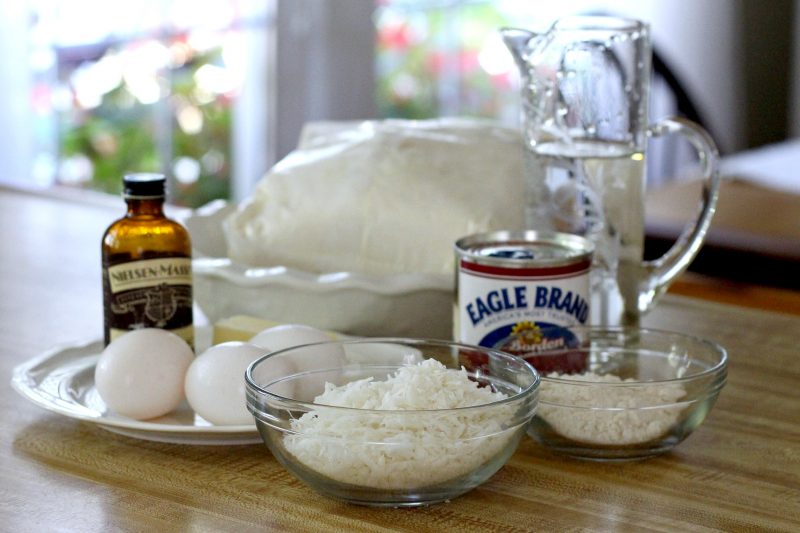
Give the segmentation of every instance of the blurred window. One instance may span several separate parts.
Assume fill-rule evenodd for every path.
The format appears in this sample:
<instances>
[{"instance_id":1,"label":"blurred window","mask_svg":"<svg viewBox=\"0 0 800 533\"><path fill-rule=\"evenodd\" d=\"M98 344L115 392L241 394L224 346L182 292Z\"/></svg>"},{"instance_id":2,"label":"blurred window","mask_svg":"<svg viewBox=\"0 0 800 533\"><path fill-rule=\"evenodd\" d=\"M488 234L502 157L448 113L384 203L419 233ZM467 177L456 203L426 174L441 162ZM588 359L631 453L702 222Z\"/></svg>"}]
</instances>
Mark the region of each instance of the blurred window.
<instances>
[{"instance_id":1,"label":"blurred window","mask_svg":"<svg viewBox=\"0 0 800 533\"><path fill-rule=\"evenodd\" d=\"M572 14L603 14L629 16L649 20L674 8L673 2L658 0L644 3L637 0L562 0L558 2L522 2L509 0L378 0L376 10L376 90L378 111L381 117L420 119L441 116L468 116L494 119L510 127L520 127L519 79L517 69L498 32L500 27L520 27L545 32L556 19ZM648 158L648 183L654 185L680 175L686 165L694 165L694 153L682 138L672 136L654 142ZM677 112L673 96L662 80L657 78L651 90L650 116L653 120Z\"/></svg>"},{"instance_id":2,"label":"blurred window","mask_svg":"<svg viewBox=\"0 0 800 533\"><path fill-rule=\"evenodd\" d=\"M576 12L598 2L567 1L569 6L544 2L520 2L489 0L378 0L375 14L376 32L376 58L378 110L382 117L427 118L438 116L470 116L496 119L510 125L519 124L518 78L515 66L498 33L498 29L505 26L515 26L544 30L558 17L570 12Z\"/></svg>"},{"instance_id":3,"label":"blurred window","mask_svg":"<svg viewBox=\"0 0 800 533\"><path fill-rule=\"evenodd\" d=\"M31 171L34 181L44 185L59 184L116 193L121 189L121 175L134 171L165 172L170 178L170 198L176 204L197 206L216 198L228 198L231 192L233 122L239 98L248 82L249 64L265 61L265 49L247 45L269 31L267 2L244 0L142 0L135 2L100 0L40 0L30 2L29 22L31 85L30 90L34 123Z\"/></svg>"},{"instance_id":4,"label":"blurred window","mask_svg":"<svg viewBox=\"0 0 800 533\"><path fill-rule=\"evenodd\" d=\"M667 9L671 2L563 0L557 3L502 0L185 0L29 0L25 2L0 2L0 69L4 72L6 96L0 103L0 181L48 186L59 185L119 193L122 174L135 171L158 171L167 174L173 203L196 207L216 198L243 199L270 166L295 147L302 125L312 120L352 120L387 117L421 119L442 116L490 117L514 128L519 126L519 89L517 71L496 30L504 25L544 30L559 16L617 9L647 19ZM659 113L669 112L654 104Z\"/></svg>"}]
</instances>

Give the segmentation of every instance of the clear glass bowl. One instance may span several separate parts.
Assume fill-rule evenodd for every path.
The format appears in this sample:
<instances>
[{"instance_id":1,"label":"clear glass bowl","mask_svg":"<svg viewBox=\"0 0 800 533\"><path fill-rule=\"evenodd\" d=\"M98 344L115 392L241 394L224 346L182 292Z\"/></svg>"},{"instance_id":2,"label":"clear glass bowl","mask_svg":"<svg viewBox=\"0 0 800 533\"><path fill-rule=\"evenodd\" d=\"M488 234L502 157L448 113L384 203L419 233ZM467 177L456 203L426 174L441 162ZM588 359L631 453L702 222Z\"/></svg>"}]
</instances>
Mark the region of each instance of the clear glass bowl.
<instances>
[{"instance_id":1,"label":"clear glass bowl","mask_svg":"<svg viewBox=\"0 0 800 533\"><path fill-rule=\"evenodd\" d=\"M531 437L552 451L580 458L606 461L640 459L664 453L675 447L703 423L726 382L728 357L724 348L712 342L679 333L635 328L608 328L572 327L568 329L545 330L507 339L497 344L529 361L540 373L541 379L538 410L527 432Z\"/></svg>"},{"instance_id":2,"label":"clear glass bowl","mask_svg":"<svg viewBox=\"0 0 800 533\"><path fill-rule=\"evenodd\" d=\"M440 341L401 339L369 339L304 345L273 353L252 363L246 373L247 402L262 438L277 459L295 476L322 494L357 504L381 506L415 506L449 500L480 485L502 467L514 452L535 411L539 381L538 373L523 360L492 349ZM324 391L326 382L338 386L366 378L383 381L403 366L425 359L435 359L450 369L465 369L470 380L505 394L506 398L468 407L448 409L427 409L403 410L363 409L314 404L312 400ZM284 376L288 364L294 371Z\"/></svg>"}]
</instances>

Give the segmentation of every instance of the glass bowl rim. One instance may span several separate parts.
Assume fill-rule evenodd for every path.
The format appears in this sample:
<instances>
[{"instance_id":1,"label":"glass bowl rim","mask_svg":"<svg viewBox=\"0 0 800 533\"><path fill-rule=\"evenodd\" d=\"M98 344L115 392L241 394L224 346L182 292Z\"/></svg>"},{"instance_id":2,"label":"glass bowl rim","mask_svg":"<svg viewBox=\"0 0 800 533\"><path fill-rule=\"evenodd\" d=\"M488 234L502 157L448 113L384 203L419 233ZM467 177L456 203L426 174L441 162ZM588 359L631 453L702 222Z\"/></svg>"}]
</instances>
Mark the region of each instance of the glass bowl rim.
<instances>
[{"instance_id":1,"label":"glass bowl rim","mask_svg":"<svg viewBox=\"0 0 800 533\"><path fill-rule=\"evenodd\" d=\"M411 416L415 414L458 413L497 407L507 404L514 403L531 396L536 398L541 382L541 375L531 364L524 360L498 349L482 346L437 339L390 337L371 337L365 338L338 340L310 343L290 347L268 353L251 362L245 372L245 381L248 405L253 396L263 396L308 411L321 409L349 413ZM251 373L258 365L269 358L307 347L325 345L384 344L389 343L411 345L435 345L443 347L462 348L484 352L512 362L528 372L533 378L532 383L513 395L502 399L476 405L452 408L432 409L415 409L399 410L365 409L314 403L285 397L266 390L262 385L257 385ZM268 382L265 386L281 382L284 378ZM292 375L301 375L306 373L300 372ZM399 365L389 365L399 369Z\"/></svg>"},{"instance_id":2,"label":"glass bowl rim","mask_svg":"<svg viewBox=\"0 0 800 533\"><path fill-rule=\"evenodd\" d=\"M714 341L694 335L665 329L629 326L563 326L570 331L587 332L622 333L627 336L632 332L656 335L660 338L669 337L676 337L694 344L702 345L719 355L717 362L708 368L690 375L675 378L656 380L615 382L589 381L578 380L567 377L555 377L539 372L541 382L550 382L579 387L601 387L624 388L638 387L656 384L685 383L726 372L728 361L728 352L724 347ZM586 348L579 347L577 348L561 348L553 350L546 350L540 354L531 354L530 358L539 356L550 357L571 353ZM562 376L570 376L569 373Z\"/></svg>"}]
</instances>

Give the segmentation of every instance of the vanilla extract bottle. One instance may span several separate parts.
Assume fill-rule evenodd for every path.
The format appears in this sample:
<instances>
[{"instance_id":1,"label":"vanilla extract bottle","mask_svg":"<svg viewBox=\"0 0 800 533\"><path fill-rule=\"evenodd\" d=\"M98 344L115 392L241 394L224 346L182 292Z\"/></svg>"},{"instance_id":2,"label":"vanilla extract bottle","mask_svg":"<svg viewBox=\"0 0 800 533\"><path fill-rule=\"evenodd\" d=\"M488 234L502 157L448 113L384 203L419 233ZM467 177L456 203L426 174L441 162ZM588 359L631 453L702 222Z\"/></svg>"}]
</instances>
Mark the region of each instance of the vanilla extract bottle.
<instances>
[{"instance_id":1,"label":"vanilla extract bottle","mask_svg":"<svg viewBox=\"0 0 800 533\"><path fill-rule=\"evenodd\" d=\"M123 176L124 198L127 204L127 213L108 227L102 238L102 257L104 316L104 340L106 345L128 330L154 327L174 332L194 347L194 334L192 308L191 242L188 231L179 223L168 218L164 213L165 191L165 178L162 174L139 173Z\"/></svg>"}]
</instances>

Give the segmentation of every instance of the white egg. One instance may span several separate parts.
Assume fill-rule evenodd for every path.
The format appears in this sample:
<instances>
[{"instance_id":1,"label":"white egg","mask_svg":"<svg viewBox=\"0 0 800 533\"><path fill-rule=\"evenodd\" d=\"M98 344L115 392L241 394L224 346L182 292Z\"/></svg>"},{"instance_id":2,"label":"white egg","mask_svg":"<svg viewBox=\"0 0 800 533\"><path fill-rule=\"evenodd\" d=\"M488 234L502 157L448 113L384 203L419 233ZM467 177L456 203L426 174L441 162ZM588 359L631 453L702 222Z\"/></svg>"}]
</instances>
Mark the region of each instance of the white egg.
<instances>
[{"instance_id":1,"label":"white egg","mask_svg":"<svg viewBox=\"0 0 800 533\"><path fill-rule=\"evenodd\" d=\"M331 341L333 339L325 332L307 325L295 324L284 324L268 328L260 332L251 338L249 342L256 345L275 351L303 344Z\"/></svg>"},{"instance_id":2,"label":"white egg","mask_svg":"<svg viewBox=\"0 0 800 533\"><path fill-rule=\"evenodd\" d=\"M283 349L301 345L322 342L327 342L334 340L325 332L307 325L293 324L283 324L266 329L255 335L249 342L274 352ZM341 346L337 344L328 344L307 348L290 355L292 362L298 373L324 369L339 369L346 361L344 352ZM310 401L315 397L323 392L325 382L333 379L334 373L326 372L317 374L310 374L296 382L294 397L301 400Z\"/></svg>"},{"instance_id":3,"label":"white egg","mask_svg":"<svg viewBox=\"0 0 800 533\"><path fill-rule=\"evenodd\" d=\"M419 363L424 359L422 351L413 347L395 343L387 343L372 342L365 344L359 344L355 343L348 346L346 358L349 363L381 365L413 365Z\"/></svg>"},{"instance_id":4,"label":"white egg","mask_svg":"<svg viewBox=\"0 0 800 533\"><path fill-rule=\"evenodd\" d=\"M164 415L175 409L184 398L184 376L194 357L194 353L187 343L177 335L161 329L147 328L127 332L110 343L101 354L95 369L95 386L100 396L110 410L122 415L141 420L153 418Z\"/></svg>"},{"instance_id":5,"label":"white egg","mask_svg":"<svg viewBox=\"0 0 800 533\"><path fill-rule=\"evenodd\" d=\"M216 425L241 425L253 423L253 418L246 406L245 372L250 363L269 352L263 348L249 343L231 341L212 346L194 360L186 373L185 386L187 400L191 407L204 419ZM293 374L295 369L287 360L273 361L267 360L260 368L259 381L265 383L275 378ZM283 396L292 396L293 388L290 383L277 385L275 392Z\"/></svg>"}]
</instances>

